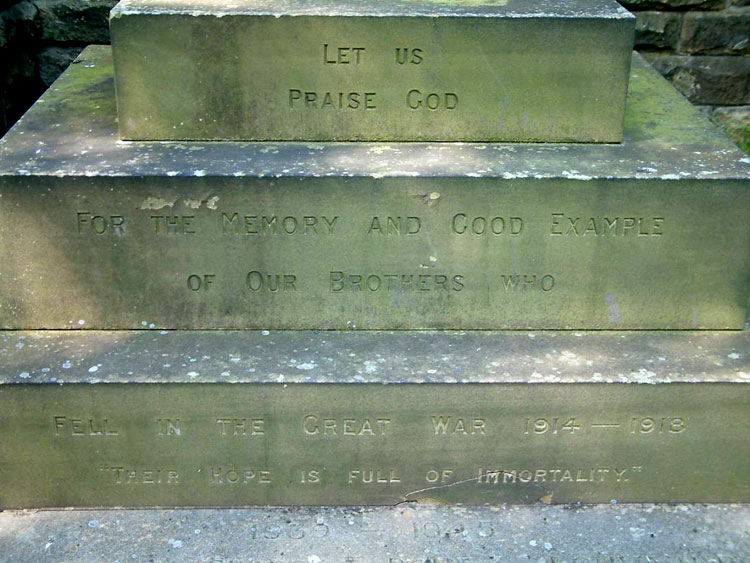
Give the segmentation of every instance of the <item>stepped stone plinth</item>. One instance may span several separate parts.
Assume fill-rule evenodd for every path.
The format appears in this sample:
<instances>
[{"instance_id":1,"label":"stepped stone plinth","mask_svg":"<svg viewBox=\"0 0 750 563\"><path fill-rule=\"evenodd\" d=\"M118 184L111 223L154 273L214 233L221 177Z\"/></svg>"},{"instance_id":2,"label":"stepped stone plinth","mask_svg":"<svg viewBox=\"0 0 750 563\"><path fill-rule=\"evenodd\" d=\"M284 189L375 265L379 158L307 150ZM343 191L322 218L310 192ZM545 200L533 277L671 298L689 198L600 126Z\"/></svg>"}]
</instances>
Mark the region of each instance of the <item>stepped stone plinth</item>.
<instances>
[{"instance_id":1,"label":"stepped stone plinth","mask_svg":"<svg viewBox=\"0 0 750 563\"><path fill-rule=\"evenodd\" d=\"M121 136L129 140L473 141L620 142L622 127L635 18L613 0L462 0L458 1L378 0L241 0L122 0L112 12L111 27L115 60Z\"/></svg>"}]
</instances>

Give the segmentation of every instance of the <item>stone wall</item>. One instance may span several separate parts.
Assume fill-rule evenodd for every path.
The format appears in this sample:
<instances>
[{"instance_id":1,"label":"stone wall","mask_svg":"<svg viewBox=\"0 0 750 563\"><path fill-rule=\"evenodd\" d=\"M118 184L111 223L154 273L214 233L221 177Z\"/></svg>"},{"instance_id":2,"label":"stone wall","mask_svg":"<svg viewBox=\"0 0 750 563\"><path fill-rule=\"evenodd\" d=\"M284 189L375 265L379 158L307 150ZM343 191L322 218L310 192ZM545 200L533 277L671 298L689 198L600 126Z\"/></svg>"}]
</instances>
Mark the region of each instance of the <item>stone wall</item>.
<instances>
[{"instance_id":1,"label":"stone wall","mask_svg":"<svg viewBox=\"0 0 750 563\"><path fill-rule=\"evenodd\" d=\"M637 15L636 48L692 102L705 107L712 117L746 152L750 152L750 0L621 0L622 4Z\"/></svg>"},{"instance_id":2,"label":"stone wall","mask_svg":"<svg viewBox=\"0 0 750 563\"><path fill-rule=\"evenodd\" d=\"M702 106L750 153L750 0L621 0L622 4L638 15L636 47L694 103ZM86 45L94 43L108 43L108 11L118 0L0 0L0 133L4 132L30 105Z\"/></svg>"},{"instance_id":3,"label":"stone wall","mask_svg":"<svg viewBox=\"0 0 750 563\"><path fill-rule=\"evenodd\" d=\"M71 62L87 44L109 42L108 21L109 10L116 4L118 0L0 0L0 134L10 127Z\"/></svg>"}]
</instances>

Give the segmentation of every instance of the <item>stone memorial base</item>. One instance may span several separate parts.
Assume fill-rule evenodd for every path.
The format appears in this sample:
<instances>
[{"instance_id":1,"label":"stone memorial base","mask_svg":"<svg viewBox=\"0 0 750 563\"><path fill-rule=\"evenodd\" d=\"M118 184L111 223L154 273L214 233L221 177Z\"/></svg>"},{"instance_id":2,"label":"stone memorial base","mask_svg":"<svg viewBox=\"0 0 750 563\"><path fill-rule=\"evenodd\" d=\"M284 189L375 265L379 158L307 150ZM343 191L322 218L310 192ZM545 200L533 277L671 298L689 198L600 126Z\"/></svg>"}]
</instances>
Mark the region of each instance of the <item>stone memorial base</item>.
<instances>
[{"instance_id":1,"label":"stone memorial base","mask_svg":"<svg viewBox=\"0 0 750 563\"><path fill-rule=\"evenodd\" d=\"M3 365L0 383L0 508L300 505L393 505L406 502L473 503L750 502L750 483L744 478L750 459L746 429L750 423L750 332L437 333L423 332L191 332L141 331L133 332L0 332Z\"/></svg>"},{"instance_id":2,"label":"stone memorial base","mask_svg":"<svg viewBox=\"0 0 750 563\"><path fill-rule=\"evenodd\" d=\"M492 563L512 561L543 563L743 563L750 559L750 507L733 505L627 505L506 507L434 506L408 504L395 507L310 508L277 508L230 510L182 510L32 511L0 513L0 549L7 561L100 563L106 561L301 563Z\"/></svg>"},{"instance_id":3,"label":"stone memorial base","mask_svg":"<svg viewBox=\"0 0 750 563\"><path fill-rule=\"evenodd\" d=\"M130 140L471 141L620 142L635 18L613 0L469 0L442 2L431 0L353 1L183 0L123 0L113 9L110 23L115 60L121 137Z\"/></svg>"},{"instance_id":4,"label":"stone memorial base","mask_svg":"<svg viewBox=\"0 0 750 563\"><path fill-rule=\"evenodd\" d=\"M625 123L625 137L621 145L540 144L190 143L118 142L111 53L107 47L90 47L0 143L0 328L17 329L229 329L741 329L746 317L750 271L750 160L642 59L634 58Z\"/></svg>"}]
</instances>

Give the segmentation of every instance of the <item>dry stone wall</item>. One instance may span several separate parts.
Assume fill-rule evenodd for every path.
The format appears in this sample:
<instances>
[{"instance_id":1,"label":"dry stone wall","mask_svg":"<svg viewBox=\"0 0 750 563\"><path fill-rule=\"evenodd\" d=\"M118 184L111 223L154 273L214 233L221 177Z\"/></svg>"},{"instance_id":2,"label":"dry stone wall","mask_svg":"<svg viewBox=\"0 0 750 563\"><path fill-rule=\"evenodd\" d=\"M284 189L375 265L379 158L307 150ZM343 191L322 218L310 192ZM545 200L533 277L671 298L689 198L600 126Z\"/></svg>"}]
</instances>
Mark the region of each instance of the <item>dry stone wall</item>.
<instances>
[{"instance_id":1,"label":"dry stone wall","mask_svg":"<svg viewBox=\"0 0 750 563\"><path fill-rule=\"evenodd\" d=\"M703 107L746 151L750 152L750 0L621 0L622 4L637 15L636 48L692 102ZM0 0L0 132L4 132L12 124L88 43L109 43L108 13L118 0Z\"/></svg>"}]
</instances>

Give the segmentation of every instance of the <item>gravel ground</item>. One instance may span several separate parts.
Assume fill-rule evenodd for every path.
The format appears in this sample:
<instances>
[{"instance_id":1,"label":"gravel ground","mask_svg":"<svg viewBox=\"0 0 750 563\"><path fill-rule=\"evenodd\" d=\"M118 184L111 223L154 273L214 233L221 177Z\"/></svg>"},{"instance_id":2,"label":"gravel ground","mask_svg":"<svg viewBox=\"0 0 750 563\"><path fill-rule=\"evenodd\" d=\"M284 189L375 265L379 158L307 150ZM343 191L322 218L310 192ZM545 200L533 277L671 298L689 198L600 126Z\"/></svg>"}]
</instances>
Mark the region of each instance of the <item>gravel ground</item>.
<instances>
[{"instance_id":1,"label":"gravel ground","mask_svg":"<svg viewBox=\"0 0 750 563\"><path fill-rule=\"evenodd\" d=\"M351 507L170 510L117 510L7 511L0 514L0 560L4 562L169 562L176 561L274 563L349 563L372 562L395 563L448 563L526 561L538 563L628 563L632 562L739 563L750 561L750 505L623 505L511 507L499 506L445 506L405 504L388 508Z\"/></svg>"}]
</instances>

